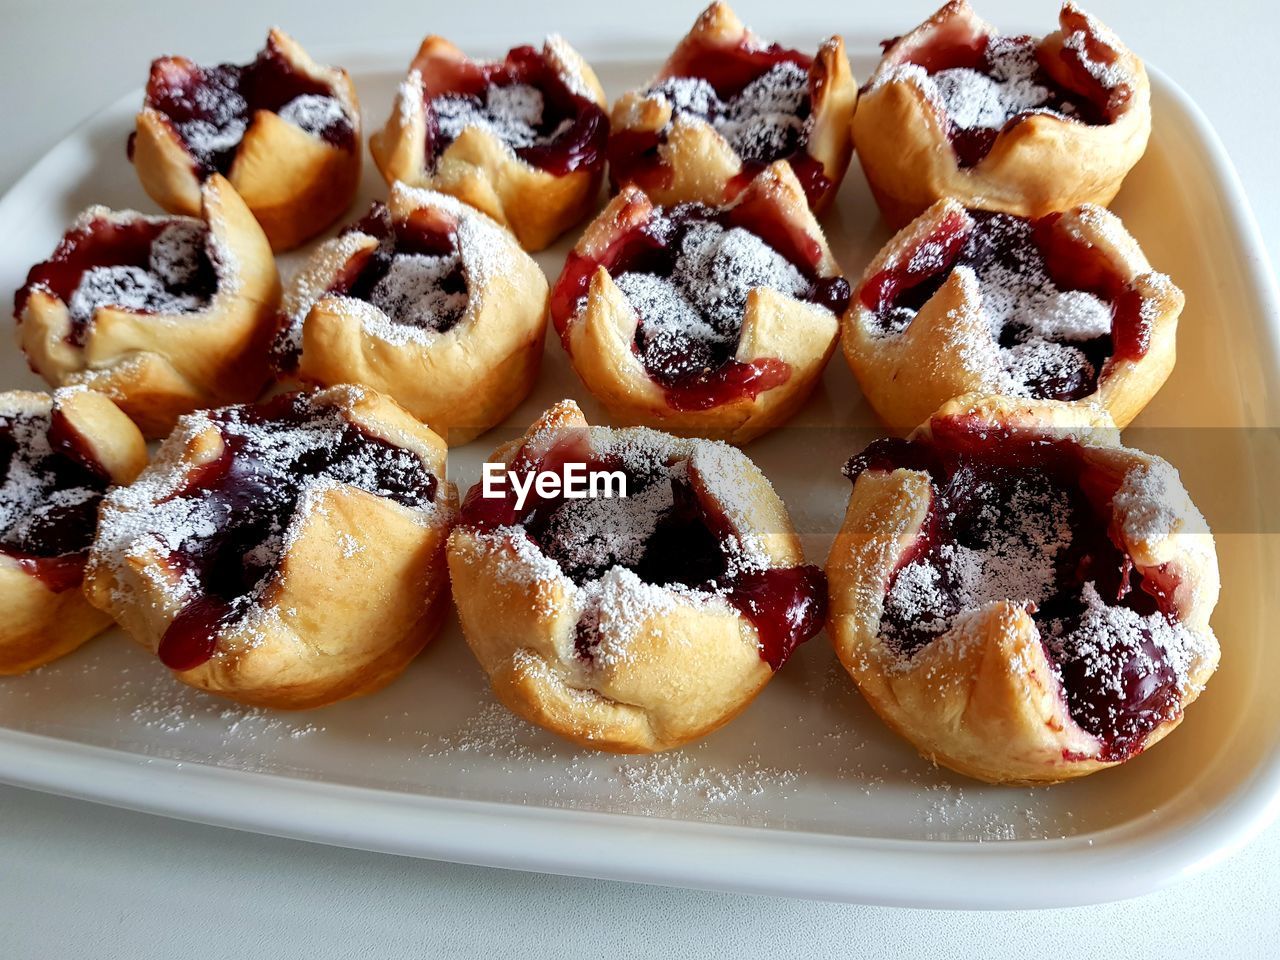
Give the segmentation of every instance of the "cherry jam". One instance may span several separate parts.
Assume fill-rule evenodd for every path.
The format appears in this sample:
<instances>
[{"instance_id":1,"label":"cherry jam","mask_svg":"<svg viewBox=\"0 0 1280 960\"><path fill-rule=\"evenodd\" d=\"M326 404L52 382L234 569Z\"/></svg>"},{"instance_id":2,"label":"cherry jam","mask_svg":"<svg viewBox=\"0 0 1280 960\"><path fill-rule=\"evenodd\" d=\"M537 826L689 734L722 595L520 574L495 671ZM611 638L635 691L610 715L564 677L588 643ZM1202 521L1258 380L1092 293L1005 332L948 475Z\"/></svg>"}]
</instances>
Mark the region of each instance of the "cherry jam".
<instances>
[{"instance_id":1,"label":"cherry jam","mask_svg":"<svg viewBox=\"0 0 1280 960\"><path fill-rule=\"evenodd\" d=\"M1079 725L1102 742L1101 760L1120 761L1140 750L1149 732L1181 711L1180 685L1166 645L1154 635L1175 629L1177 615L1166 570L1139 571L1112 528L1111 500L1123 479L1088 461L1077 441L1029 435L966 417L933 421L932 438L877 440L848 462L844 472L854 483L863 472L908 469L929 474L934 498L921 534L889 579L880 636L892 648L908 659L951 627L970 605L987 601L970 596L974 556L981 557L990 592L1027 586L1027 570L1040 570L1039 596L1026 607L1040 632L1046 652L1059 673L1070 714ZM1091 591L1103 604L1088 602Z\"/></svg>"},{"instance_id":2,"label":"cherry jam","mask_svg":"<svg viewBox=\"0 0 1280 960\"><path fill-rule=\"evenodd\" d=\"M826 614L827 592L825 574L814 565L746 570L732 559L729 545L736 537L731 523L718 507L701 496L690 478L659 463L642 470L612 455L594 455L581 431L559 439L546 454L534 458L522 449L508 469L523 476L542 471L563 472L567 463L584 464L587 470L621 471L627 475L627 498L642 497L656 485L667 487L669 491L656 490L665 506L641 543L609 543L626 525L620 501L596 500L596 507L618 506L618 519L599 519L601 529L581 530L582 520L571 513L580 502L561 497L539 498L532 488L521 510L509 485L503 498L484 498L482 485L475 485L464 500L461 523L479 529L520 525L531 540L579 587L601 578L612 566L625 566L644 582L664 586L681 586L720 594L756 627L761 657L776 672L798 646L821 630ZM575 644L585 658L597 641L591 622L580 622ZM569 537L568 530L591 544L585 551Z\"/></svg>"},{"instance_id":3,"label":"cherry jam","mask_svg":"<svg viewBox=\"0 0 1280 960\"><path fill-rule=\"evenodd\" d=\"M257 111L279 112L302 96L334 100L334 90L327 84L294 70L272 38L254 60L246 65L223 64L205 67L183 57L164 57L153 61L146 89L145 104L164 115L187 146L202 177L215 172L229 174L242 138ZM298 124L329 144L347 150L358 149L353 119L334 101L310 121ZM132 158L134 136L130 136L129 153Z\"/></svg>"},{"instance_id":4,"label":"cherry jam","mask_svg":"<svg viewBox=\"0 0 1280 960\"><path fill-rule=\"evenodd\" d=\"M670 78L707 81L719 99L711 104L682 105L677 112L713 123L719 118L736 112L737 101L749 85L781 64L791 64L810 72L814 59L798 50L744 39L732 47L683 43L664 73ZM799 125L793 133L745 156L742 171L728 186L726 200L739 194L768 164L786 159L802 185L811 208L825 198L834 185L822 164L808 152L808 120L819 79L810 78L807 93L794 112ZM631 182L649 191L670 187L674 171L661 158L660 149L668 137L665 131L622 130L611 133L608 144L609 174L613 189Z\"/></svg>"},{"instance_id":5,"label":"cherry jam","mask_svg":"<svg viewBox=\"0 0 1280 960\"><path fill-rule=\"evenodd\" d=\"M394 445L346 419L341 409L314 404L311 395L303 393L280 396L257 406L224 408L207 414L222 433L224 448L219 457L195 470L175 497L199 499L211 534L192 537L169 559L200 587L166 630L157 654L170 669L185 670L199 666L213 656L220 631L246 613L255 600L260 583L273 573L283 556L285 536L310 481L321 478L356 486L414 509L434 502L438 482L417 454Z\"/></svg>"},{"instance_id":6,"label":"cherry jam","mask_svg":"<svg viewBox=\"0 0 1280 960\"><path fill-rule=\"evenodd\" d=\"M686 234L700 224L715 223L727 229L738 227L756 235L798 269L808 283L800 298L842 315L852 294L844 277L820 277L821 248L811 236L772 215L760 204L748 202L718 210L697 204L685 204L657 212L653 221L636 226L614 239L604 251L591 257L572 250L553 290L550 307L552 319L567 348L567 326L589 289L591 277L601 265L614 277L627 273L641 273L670 278ZM735 360L736 340L710 342L689 337L673 348L661 351L649 349L646 319L640 311L634 347L651 378L663 388L668 405L677 410L702 410L758 394L788 381L791 367L783 361L767 358L747 363ZM650 226L660 217L661 230Z\"/></svg>"},{"instance_id":7,"label":"cherry jam","mask_svg":"<svg viewBox=\"0 0 1280 960\"><path fill-rule=\"evenodd\" d=\"M37 289L46 291L68 305L86 273L96 268L131 267L149 270L153 243L174 221L138 218L114 220L98 217L67 231L49 258L31 268L24 284L14 295L16 318L20 320L32 292ZM217 292L217 271L202 245L196 250L196 268L181 282L165 279L164 286L172 295L207 301ZM71 312L67 342L73 346L83 346L87 332L88 319Z\"/></svg>"},{"instance_id":8,"label":"cherry jam","mask_svg":"<svg viewBox=\"0 0 1280 960\"><path fill-rule=\"evenodd\" d=\"M1141 295L1123 280L1094 248L1057 228L1061 213L1030 220L1008 214L971 210L967 218L950 213L903 263L881 270L862 285L857 294L863 306L875 313L880 328L887 333L909 321L936 294L958 266L968 267L980 278L998 266L1003 274L1034 286L1048 281L1061 292L1084 291L1107 303L1112 315L1110 334L1070 342L1083 353L1088 362L1064 375L1043 377L1027 384L1029 395L1041 399L1076 400L1096 393L1099 379L1111 359L1139 360L1151 346L1152 320L1143 314ZM1027 341L1035 331L1015 316L1001 326L998 345L1006 349Z\"/></svg>"},{"instance_id":9,"label":"cherry jam","mask_svg":"<svg viewBox=\"0 0 1280 960\"><path fill-rule=\"evenodd\" d=\"M530 165L556 176L564 176L580 170L599 173L603 168L609 123L606 114L594 101L570 89L542 52L528 45L511 49L503 61L488 63L434 58L419 66L423 82L427 124L426 146L427 168L431 169L455 139L442 131L434 101L442 97L464 100L482 110L492 89L524 84L537 89L543 97L543 113L537 128L537 142L514 148L516 155Z\"/></svg>"},{"instance_id":10,"label":"cherry jam","mask_svg":"<svg viewBox=\"0 0 1280 960\"><path fill-rule=\"evenodd\" d=\"M46 417L22 416L0 416L0 478L9 478L0 488L0 505L6 520L0 532L0 552L12 558L56 593L80 586L89 548L96 530L98 505L111 483L109 475L90 451L86 442L59 410ZM48 451L38 453L24 443L24 437L43 431L48 439Z\"/></svg>"},{"instance_id":11,"label":"cherry jam","mask_svg":"<svg viewBox=\"0 0 1280 960\"><path fill-rule=\"evenodd\" d=\"M1118 53L1100 41L1083 15L1075 14L1069 27L1083 35L1083 50L1065 44L1056 55L1072 80L1069 88L1060 83L1045 69L1045 58L1051 56L1030 36L977 36L937 37L910 52L903 62L916 64L932 75L951 70L969 70L998 82L1006 80L1005 65L1009 56L1033 56L1036 62L1029 75L1018 74L1017 83L1033 84L1045 91L1039 102L1015 113L999 128L983 125L962 127L949 117L947 135L961 168L974 167L990 153L998 134L1031 113L1047 112L1064 119L1096 126L1113 122L1132 94L1126 84L1105 85L1099 78L1098 64L1105 68L1117 61ZM896 41L885 41L886 49Z\"/></svg>"}]
</instances>

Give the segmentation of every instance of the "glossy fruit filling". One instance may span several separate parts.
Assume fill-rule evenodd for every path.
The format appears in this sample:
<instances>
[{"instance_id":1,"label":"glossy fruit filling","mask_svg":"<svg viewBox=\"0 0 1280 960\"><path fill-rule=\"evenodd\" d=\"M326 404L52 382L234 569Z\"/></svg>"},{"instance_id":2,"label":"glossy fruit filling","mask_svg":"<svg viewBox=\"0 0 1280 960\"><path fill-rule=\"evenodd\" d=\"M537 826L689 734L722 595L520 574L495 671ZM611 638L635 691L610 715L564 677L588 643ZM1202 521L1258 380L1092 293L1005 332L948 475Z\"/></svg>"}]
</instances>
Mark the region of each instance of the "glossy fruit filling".
<instances>
[{"instance_id":1,"label":"glossy fruit filling","mask_svg":"<svg viewBox=\"0 0 1280 960\"><path fill-rule=\"evenodd\" d=\"M925 525L888 581L879 636L906 659L948 632L962 636L978 610L995 601L1012 601L1030 614L1059 678L1072 719L1101 742L1100 759L1119 762L1140 750L1151 731L1180 714L1189 651L1194 640L1180 624L1172 595L1176 586L1163 568L1138 569L1115 533L1111 502L1123 479L1089 458L1077 441L1026 434L967 417L933 421L931 438L877 440L849 462L844 471L855 483L862 472L907 469L929 473L934 495Z\"/></svg>"},{"instance_id":2,"label":"glossy fruit filling","mask_svg":"<svg viewBox=\"0 0 1280 960\"><path fill-rule=\"evenodd\" d=\"M663 388L668 404L675 410L703 410L745 397L752 398L789 380L791 370L785 362L770 358L746 362L735 359L749 291L762 286L842 314L851 292L843 277L820 277L821 250L815 240L751 202L719 209L692 204L654 209L648 220L615 238L603 252L592 257L571 251L551 298L552 319L564 339L569 322L581 308L596 269L603 265L638 315L633 348L651 378Z\"/></svg>"},{"instance_id":3,"label":"glossy fruit filling","mask_svg":"<svg viewBox=\"0 0 1280 960\"><path fill-rule=\"evenodd\" d=\"M302 519L298 513L315 508L314 495L332 485L351 485L413 509L433 504L438 481L417 454L395 445L350 421L340 408L315 403L311 394L288 394L255 406L229 407L204 414L222 436L222 455L195 469L171 497L169 510L183 517L170 532L180 543L168 559L189 589L190 597L163 635L158 654L170 669L185 670L199 666L214 654L220 632L250 613L276 574Z\"/></svg>"},{"instance_id":4,"label":"glossy fruit filling","mask_svg":"<svg viewBox=\"0 0 1280 960\"><path fill-rule=\"evenodd\" d=\"M1061 214L1030 220L1006 214L971 211L967 217L949 214L909 257L871 277L858 292L862 305L876 313L878 332L893 337L906 330L919 312L958 269L969 270L978 282L983 313L999 351L1001 369L988 386L993 392L1044 399L1075 400L1094 394L1110 360L1138 360L1148 352L1152 318L1142 309L1143 300L1097 250L1058 227ZM959 349L982 353L983 344L959 343Z\"/></svg>"},{"instance_id":5,"label":"glossy fruit filling","mask_svg":"<svg viewBox=\"0 0 1280 960\"><path fill-rule=\"evenodd\" d=\"M347 150L358 149L354 121L330 85L297 71L271 39L266 46L248 65L223 64L205 67L183 57L164 57L153 61L146 91L145 105L164 115L189 151L201 175L230 172L240 144L258 112L267 111L334 146ZM130 136L129 151L132 157L134 135Z\"/></svg>"},{"instance_id":6,"label":"glossy fruit filling","mask_svg":"<svg viewBox=\"0 0 1280 960\"><path fill-rule=\"evenodd\" d=\"M394 222L386 205L375 201L368 213L343 231L344 236L359 232L379 240L377 246L351 256L328 285L288 315L278 317L279 331L273 346L273 361L283 374L295 371L301 354L303 325L313 302L324 295L347 296L366 301L381 310L396 330L389 331L390 338L447 332L461 320L469 300L468 285L457 243L456 224L452 218L429 208L420 209L408 220Z\"/></svg>"},{"instance_id":7,"label":"glossy fruit filling","mask_svg":"<svg viewBox=\"0 0 1280 960\"><path fill-rule=\"evenodd\" d=\"M217 290L218 282L207 226L195 220L124 216L113 218L94 216L82 220L65 234L49 259L30 268L25 285L15 294L15 314L20 320L31 293L38 289L57 297L67 306L71 323L66 342L81 347L95 311L100 307L112 307L144 314L181 314L205 309Z\"/></svg>"},{"instance_id":8,"label":"glossy fruit filling","mask_svg":"<svg viewBox=\"0 0 1280 960\"><path fill-rule=\"evenodd\" d=\"M960 166L973 166L989 154L999 133L1027 115L1043 113L1085 124L1102 125L1113 122L1133 94L1130 79L1119 66L1119 52L1106 44L1084 14L1071 13L1065 21L1065 41L1055 55L1034 38L1025 36L1007 37L942 32L907 53L902 63L923 69L925 89L942 107L947 119L947 135ZM1057 64L1047 64L1049 56L1056 56Z\"/></svg>"},{"instance_id":9,"label":"glossy fruit filling","mask_svg":"<svg viewBox=\"0 0 1280 960\"><path fill-rule=\"evenodd\" d=\"M603 168L609 119L584 89L573 89L542 53L529 45L512 49L503 61L487 62L434 58L416 66L422 78L427 123L426 146L427 169L431 169L464 129L475 127L491 132L524 162L559 177L581 170L599 173Z\"/></svg>"},{"instance_id":10,"label":"glossy fruit filling","mask_svg":"<svg viewBox=\"0 0 1280 960\"><path fill-rule=\"evenodd\" d=\"M566 432L540 457L521 449L509 469L522 476L545 470L564 476L566 464L582 464L585 471L619 471L627 476L627 497L569 499L560 494L540 498L531 487L529 498L520 509L510 483L502 497L484 498L481 484L471 489L463 505L462 523L481 530L517 526L561 572L590 595L610 572L622 567L647 584L680 588L725 599L757 628L761 657L776 671L799 645L821 630L826 608L826 579L815 566L773 567L748 538L740 535L718 504L704 491L708 488L689 459L677 459L659 450L622 446L601 452L594 449L585 431ZM588 611L578 623L576 642L579 654L588 660L599 643L599 620Z\"/></svg>"},{"instance_id":11,"label":"glossy fruit filling","mask_svg":"<svg viewBox=\"0 0 1280 960\"><path fill-rule=\"evenodd\" d=\"M0 552L16 560L29 573L39 578L52 592L59 592L79 586L82 579L88 548L94 537L99 503L111 480L90 450L88 444L59 410L49 414L0 414Z\"/></svg>"},{"instance_id":12,"label":"glossy fruit filling","mask_svg":"<svg viewBox=\"0 0 1280 960\"><path fill-rule=\"evenodd\" d=\"M807 150L815 82L811 77L812 58L796 50L744 40L735 46L687 48L665 71L666 75L642 92L644 96L661 97L671 106L673 123L683 117L703 120L720 133L743 161L743 170L730 186L728 196L736 195L762 169L776 160L788 159L813 206L833 187L822 166ZM659 131L621 130L612 132L609 142L610 177L615 189L628 182L650 189L669 187L673 171L661 159L660 147L666 143L671 124Z\"/></svg>"}]
</instances>

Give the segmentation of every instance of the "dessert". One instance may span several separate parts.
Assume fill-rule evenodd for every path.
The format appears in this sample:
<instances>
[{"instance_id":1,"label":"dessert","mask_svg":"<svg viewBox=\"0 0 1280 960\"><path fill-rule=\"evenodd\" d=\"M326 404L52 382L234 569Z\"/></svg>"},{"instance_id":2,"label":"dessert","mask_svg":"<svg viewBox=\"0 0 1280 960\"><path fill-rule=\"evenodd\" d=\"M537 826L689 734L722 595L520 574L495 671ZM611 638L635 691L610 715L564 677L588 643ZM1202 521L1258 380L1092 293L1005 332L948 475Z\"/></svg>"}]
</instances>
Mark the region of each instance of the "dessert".
<instances>
[{"instance_id":1,"label":"dessert","mask_svg":"<svg viewBox=\"0 0 1280 960\"><path fill-rule=\"evenodd\" d=\"M255 215L276 251L289 250L316 235L342 215L353 199L360 177L362 151L359 107L354 87L345 70L316 64L297 42L279 29L271 29L264 48L250 64L202 66L184 57L166 56L153 61L142 108L129 141L129 155L148 194L168 212L195 216L201 209L201 183L215 172L228 178Z\"/></svg>"},{"instance_id":2,"label":"dessert","mask_svg":"<svg viewBox=\"0 0 1280 960\"><path fill-rule=\"evenodd\" d=\"M1028 36L1004 36L979 18L965 0L953 0L908 34L887 42L885 55L860 96L852 136L862 165L884 218L897 229L940 198L953 197L968 206L1035 218L1084 203L1109 204L1127 174L1145 152L1151 125L1149 81L1143 63L1108 28L1070 2L1061 6L1060 29L1039 40Z\"/></svg>"},{"instance_id":3,"label":"dessert","mask_svg":"<svg viewBox=\"0 0 1280 960\"><path fill-rule=\"evenodd\" d=\"M728 205L713 207L689 203L664 208L635 186L624 187L587 230L568 258L551 296L551 317L575 368L589 390L621 422L743 443L784 422L806 401L834 348L839 322L850 293L789 164L779 161L764 171Z\"/></svg>"},{"instance_id":4,"label":"dessert","mask_svg":"<svg viewBox=\"0 0 1280 960\"><path fill-rule=\"evenodd\" d=\"M717 729L744 708L801 643L821 629L826 585L820 569L806 565L786 509L758 469L739 451L718 442L679 439L644 428L589 428L577 405L565 400L548 411L521 439L497 450L490 461L505 468L507 478L487 497L483 481L469 492L448 549L451 580L464 634L500 700L519 715L584 746L621 752L647 752L671 748ZM573 476L591 484L589 496L573 496ZM549 474L565 482L555 493L543 483Z\"/></svg>"},{"instance_id":5,"label":"dessert","mask_svg":"<svg viewBox=\"0 0 1280 960\"><path fill-rule=\"evenodd\" d=\"M1066 780L1125 762L1169 734L1215 670L1220 653L1209 619L1220 590L1214 539L1168 462L1120 445L1114 426L1100 409L1046 401L968 396L946 404L908 440L876 440L845 467L855 486L826 567L832 589L828 630L839 657L872 707L927 758L986 781L1032 783Z\"/></svg>"},{"instance_id":6,"label":"dessert","mask_svg":"<svg viewBox=\"0 0 1280 960\"><path fill-rule=\"evenodd\" d=\"M605 94L592 70L564 39L553 34L539 50L530 46L514 47L502 61L476 62L443 37L429 36L422 43L397 94L389 121L370 140L371 153L388 184L400 181L454 195L510 229L527 251L542 250L589 212L595 204L603 174L608 123Z\"/></svg>"},{"instance_id":7,"label":"dessert","mask_svg":"<svg viewBox=\"0 0 1280 960\"><path fill-rule=\"evenodd\" d=\"M239 195L222 176L214 174L201 186L201 218L154 216L93 206L80 215L48 260L34 266L14 299L19 339L30 366L53 386L84 384L114 400L150 436L164 436L180 414L217 403L255 398L268 378L267 349L279 296L279 279L266 237Z\"/></svg>"},{"instance_id":8,"label":"dessert","mask_svg":"<svg viewBox=\"0 0 1280 960\"><path fill-rule=\"evenodd\" d=\"M371 391L347 386L319 392L286 394L257 406L233 406L186 415L135 483L107 495L85 576L85 592L92 604L112 616L184 683L249 704L294 709L315 707L377 689L396 677L436 633L449 600L443 546L456 516L456 490L445 480L445 443L391 401Z\"/></svg>"},{"instance_id":9,"label":"dessert","mask_svg":"<svg viewBox=\"0 0 1280 960\"><path fill-rule=\"evenodd\" d=\"M1167 276L1154 272L1139 246L1116 216L1091 203L1035 219L966 209L954 200L941 200L893 238L867 268L842 323L842 347L868 401L885 422L898 429L910 429L951 398L974 392L1102 405L1121 428L1131 422L1164 383L1175 364L1177 323L1185 298Z\"/></svg>"},{"instance_id":10,"label":"dessert","mask_svg":"<svg viewBox=\"0 0 1280 960\"><path fill-rule=\"evenodd\" d=\"M466 442L501 421L530 392L538 373L545 339L547 283L541 270L508 233L484 215L449 196L396 183L386 205L376 204L367 216L319 247L285 292L274 353L278 371L323 386L345 383L365 384L389 396L451 444Z\"/></svg>"},{"instance_id":11,"label":"dessert","mask_svg":"<svg viewBox=\"0 0 1280 960\"><path fill-rule=\"evenodd\" d=\"M0 675L23 673L67 654L110 625L112 619L89 605L80 589L88 548L96 529L98 505L110 485L130 483L147 462L146 444L135 425L106 397L83 388L63 388L51 395L24 391L0 392L0 606L5 612L0 621Z\"/></svg>"},{"instance_id":12,"label":"dessert","mask_svg":"<svg viewBox=\"0 0 1280 960\"><path fill-rule=\"evenodd\" d=\"M846 171L852 151L850 124L858 91L839 35L824 41L814 56L765 41L746 28L726 3L716 2L707 8L646 88L624 94L612 106L608 154L613 188L628 184L639 186L656 202L668 205L691 201L718 204L732 198L763 169L779 159L789 162L816 212L830 205Z\"/></svg>"}]
</instances>

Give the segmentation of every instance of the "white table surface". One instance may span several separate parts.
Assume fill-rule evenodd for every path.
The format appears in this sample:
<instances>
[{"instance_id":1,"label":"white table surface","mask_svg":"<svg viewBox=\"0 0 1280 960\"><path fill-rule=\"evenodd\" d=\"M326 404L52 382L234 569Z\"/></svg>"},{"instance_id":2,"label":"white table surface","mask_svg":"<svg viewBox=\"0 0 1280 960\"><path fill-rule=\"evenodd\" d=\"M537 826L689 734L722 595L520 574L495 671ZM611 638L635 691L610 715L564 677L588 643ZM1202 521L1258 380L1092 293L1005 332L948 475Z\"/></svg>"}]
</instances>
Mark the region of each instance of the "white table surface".
<instances>
[{"instance_id":1,"label":"white table surface","mask_svg":"<svg viewBox=\"0 0 1280 960\"><path fill-rule=\"evenodd\" d=\"M1273 827L1246 850L1173 888L1138 900L1074 910L980 914L874 908L737 896L507 872L360 853L176 822L0 786L0 957L271 957L516 956L917 956L1275 957L1280 941L1280 826ZM556 29L581 46L620 50L637 40L655 51L685 31L701 1L646 0L624 21L621 4L479 0L323 3L318 0L228 0L206 4L9 0L0 30L0 89L4 90L0 188L6 188L77 121L144 81L150 57L171 51L206 60L246 59L259 45L267 25L278 22L314 50L398 49L406 62L425 32L445 33L466 46L497 51ZM1280 197L1274 165L1280 150L1272 59L1280 15L1268 0L1211 4L1189 0L1096 0L1087 5L1148 59L1184 86L1212 120L1240 171L1274 262L1280 249ZM761 33L811 40L841 31L864 65L873 40L901 32L931 12L935 0L904 0L890 4L744 0L736 8ZM1007 28L1042 32L1056 12L1053 1L982 0L979 12Z\"/></svg>"}]
</instances>

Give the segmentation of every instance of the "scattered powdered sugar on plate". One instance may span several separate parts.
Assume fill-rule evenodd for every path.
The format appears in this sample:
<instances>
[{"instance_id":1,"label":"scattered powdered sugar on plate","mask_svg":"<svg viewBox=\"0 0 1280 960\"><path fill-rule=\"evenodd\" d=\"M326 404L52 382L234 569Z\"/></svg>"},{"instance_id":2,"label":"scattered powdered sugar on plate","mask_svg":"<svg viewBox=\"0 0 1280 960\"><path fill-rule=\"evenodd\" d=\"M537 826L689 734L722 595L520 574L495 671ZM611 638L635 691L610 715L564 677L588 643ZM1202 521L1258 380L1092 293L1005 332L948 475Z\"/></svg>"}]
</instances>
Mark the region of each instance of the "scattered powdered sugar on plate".
<instances>
[{"instance_id":1,"label":"scattered powdered sugar on plate","mask_svg":"<svg viewBox=\"0 0 1280 960\"><path fill-rule=\"evenodd\" d=\"M691 116L705 120L717 130L744 161L768 163L788 155L804 144L809 106L809 75L804 68L791 61L782 61L751 81L736 95L725 101L720 98L712 85L700 77L670 77L655 83L644 92L646 96L662 98L672 107L672 123Z\"/></svg>"}]
</instances>

